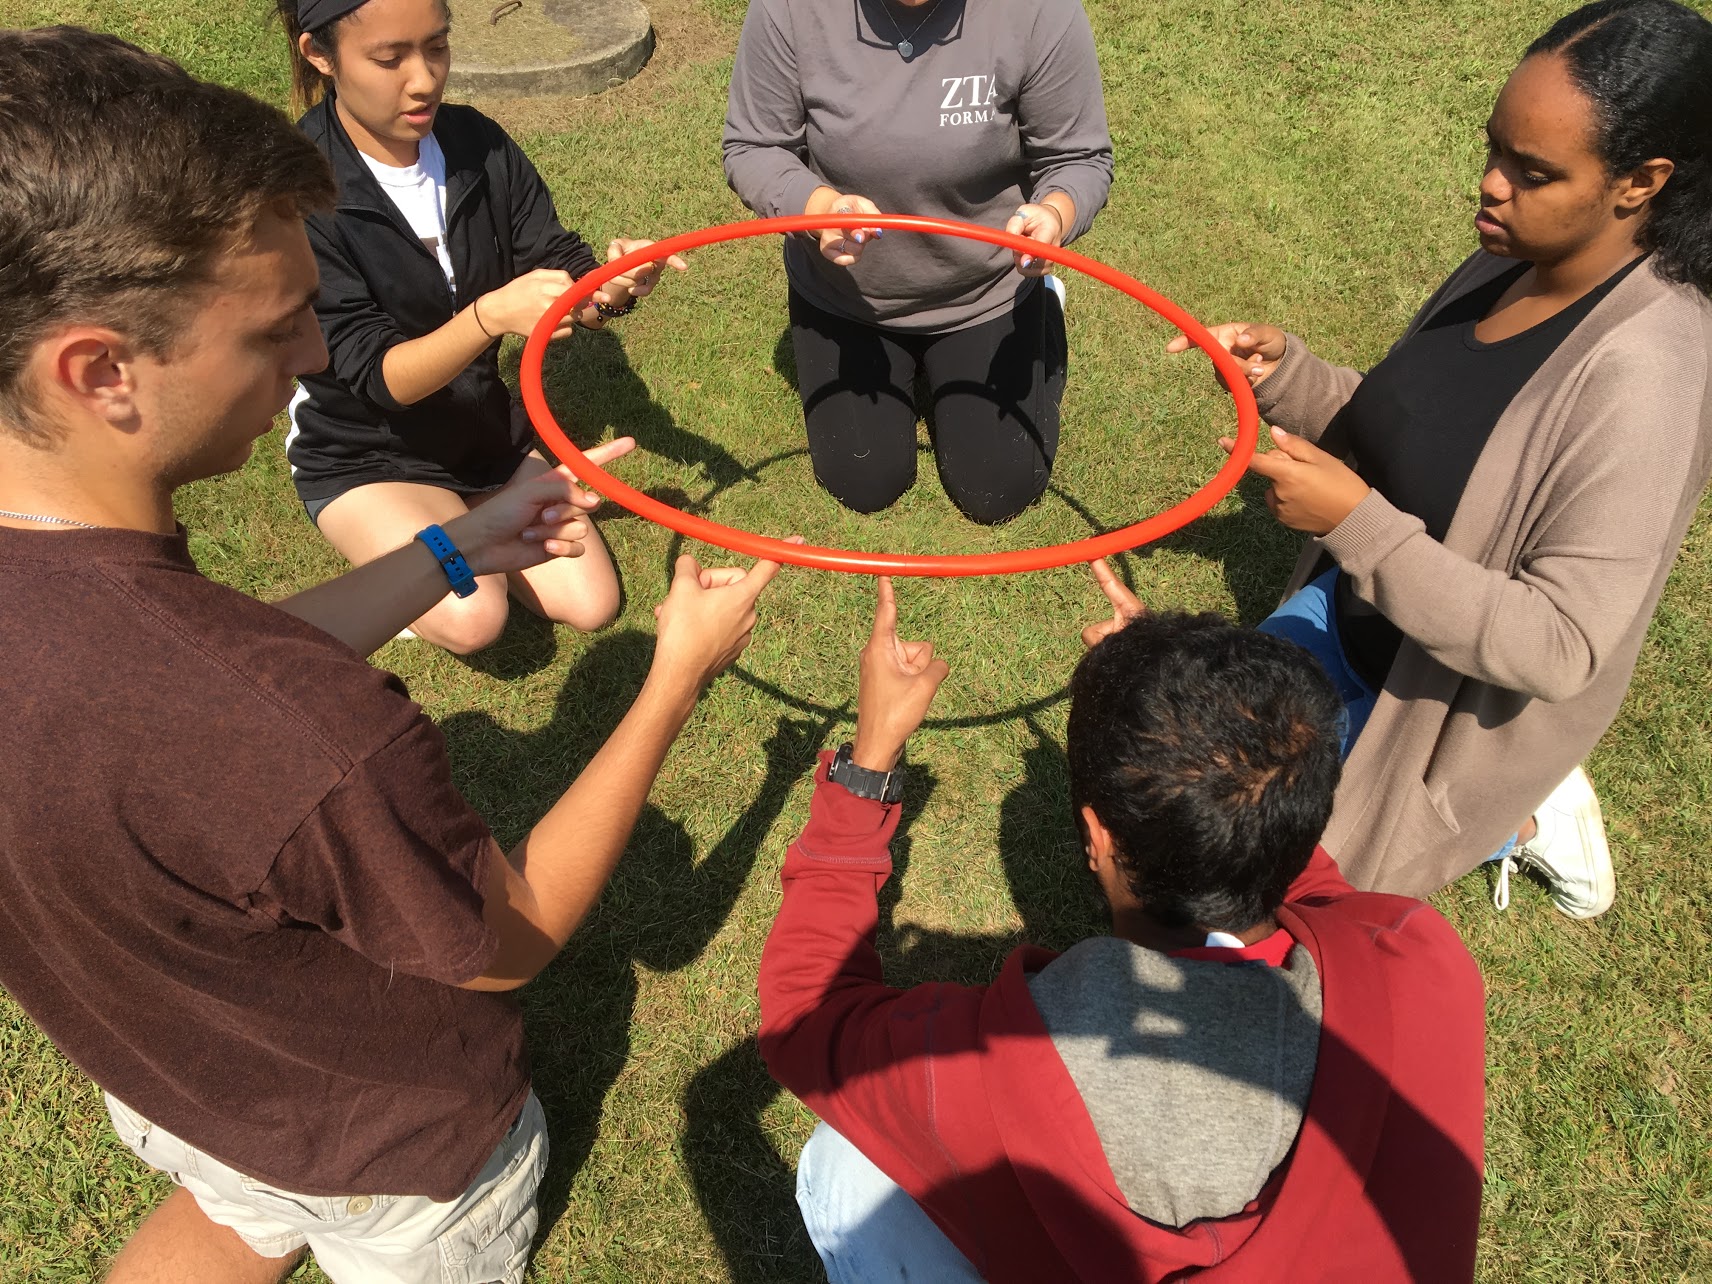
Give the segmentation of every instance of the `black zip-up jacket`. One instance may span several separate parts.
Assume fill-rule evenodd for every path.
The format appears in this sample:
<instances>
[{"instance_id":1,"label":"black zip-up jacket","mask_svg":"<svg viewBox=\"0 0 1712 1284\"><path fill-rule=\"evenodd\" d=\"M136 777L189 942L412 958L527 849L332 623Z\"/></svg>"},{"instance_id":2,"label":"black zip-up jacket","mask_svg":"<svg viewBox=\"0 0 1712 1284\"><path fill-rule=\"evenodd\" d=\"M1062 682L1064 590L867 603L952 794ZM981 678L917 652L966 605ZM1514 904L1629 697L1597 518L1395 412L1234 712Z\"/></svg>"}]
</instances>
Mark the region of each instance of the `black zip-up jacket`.
<instances>
[{"instance_id":1,"label":"black zip-up jacket","mask_svg":"<svg viewBox=\"0 0 1712 1284\"><path fill-rule=\"evenodd\" d=\"M435 255L423 245L361 158L328 98L305 114L298 125L328 158L340 190L335 210L310 217L307 231L321 271L317 311L331 359L326 370L300 379L309 399L296 406L287 451L297 491L304 501L333 498L360 485L380 481L414 481L468 493L506 482L529 448L534 431L499 374L497 339L447 386L407 408L389 394L382 372L384 354L395 345L437 330L468 302L538 267L562 269L578 278L598 266L591 248L560 224L549 190L529 160L499 125L469 106L443 104L432 130L445 156L447 241L456 281L455 298Z\"/></svg>"}]
</instances>

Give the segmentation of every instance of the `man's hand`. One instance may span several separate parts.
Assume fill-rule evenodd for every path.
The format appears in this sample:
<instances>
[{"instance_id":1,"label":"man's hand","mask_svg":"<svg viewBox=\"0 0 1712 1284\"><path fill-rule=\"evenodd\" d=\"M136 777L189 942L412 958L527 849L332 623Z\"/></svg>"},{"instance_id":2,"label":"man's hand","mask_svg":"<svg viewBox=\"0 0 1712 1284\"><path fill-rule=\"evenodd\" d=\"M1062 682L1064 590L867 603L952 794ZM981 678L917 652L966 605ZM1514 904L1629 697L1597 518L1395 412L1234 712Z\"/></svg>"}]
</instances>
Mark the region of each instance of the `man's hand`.
<instances>
[{"instance_id":1,"label":"man's hand","mask_svg":"<svg viewBox=\"0 0 1712 1284\"><path fill-rule=\"evenodd\" d=\"M1247 470L1273 481L1264 498L1270 510L1284 526L1315 536L1323 536L1339 525L1372 489L1346 464L1311 443L1274 426L1269 430L1277 449L1254 455ZM1235 447L1234 438L1224 437L1218 442L1228 455Z\"/></svg>"},{"instance_id":2,"label":"man's hand","mask_svg":"<svg viewBox=\"0 0 1712 1284\"><path fill-rule=\"evenodd\" d=\"M1283 331L1270 325L1246 323L1225 323L1210 328L1211 335L1225 350L1242 363L1251 388L1257 386L1271 374L1285 353L1286 337ZM1166 351L1173 354L1186 353L1193 345L1186 335L1180 334L1167 343Z\"/></svg>"},{"instance_id":3,"label":"man's hand","mask_svg":"<svg viewBox=\"0 0 1712 1284\"><path fill-rule=\"evenodd\" d=\"M757 619L755 605L760 593L781 569L778 561L760 560L751 568L703 568L693 555L679 556L667 598L653 609L659 626L651 677L686 685L695 692L736 660L748 644ZM795 535L790 542L802 542Z\"/></svg>"},{"instance_id":4,"label":"man's hand","mask_svg":"<svg viewBox=\"0 0 1712 1284\"><path fill-rule=\"evenodd\" d=\"M554 557L580 557L589 530L582 516L598 507L599 497L577 485L568 467L560 467L511 484L492 494L464 515L446 523L445 530L476 575L516 572L544 563ZM630 452L635 446L634 438L622 437L587 450L587 457L599 467Z\"/></svg>"},{"instance_id":5,"label":"man's hand","mask_svg":"<svg viewBox=\"0 0 1712 1284\"><path fill-rule=\"evenodd\" d=\"M1113 608L1112 618L1094 622L1083 629L1081 635L1084 645L1091 648L1128 625L1134 618L1145 613L1145 607L1115 574L1105 558L1089 563L1094 577Z\"/></svg>"},{"instance_id":6,"label":"man's hand","mask_svg":"<svg viewBox=\"0 0 1712 1284\"><path fill-rule=\"evenodd\" d=\"M873 771L889 771L896 765L908 737L918 728L950 668L945 661L935 659L931 641L905 642L897 634L897 614L891 579L884 576L878 578L878 602L871 636L861 653L857 728L851 760L858 766Z\"/></svg>"}]
</instances>

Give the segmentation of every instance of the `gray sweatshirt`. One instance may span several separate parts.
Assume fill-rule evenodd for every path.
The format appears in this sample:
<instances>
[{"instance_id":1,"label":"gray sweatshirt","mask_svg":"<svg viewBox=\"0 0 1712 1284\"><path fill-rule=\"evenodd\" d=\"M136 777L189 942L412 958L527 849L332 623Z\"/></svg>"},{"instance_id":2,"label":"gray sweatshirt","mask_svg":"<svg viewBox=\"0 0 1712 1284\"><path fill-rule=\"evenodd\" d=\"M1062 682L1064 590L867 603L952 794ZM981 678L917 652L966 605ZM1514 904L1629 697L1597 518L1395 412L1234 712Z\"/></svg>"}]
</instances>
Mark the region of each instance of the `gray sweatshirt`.
<instances>
[{"instance_id":1,"label":"gray sweatshirt","mask_svg":"<svg viewBox=\"0 0 1712 1284\"><path fill-rule=\"evenodd\" d=\"M1019 205L1059 190L1073 199L1077 216L1066 242L1085 232L1108 196L1113 157L1091 29L1079 0L934 0L913 9L889 0L751 0L733 69L723 146L727 180L743 202L761 216L800 215L816 186L869 197L883 212L940 216L1001 228ZM813 237L787 237L785 260L790 282L810 303L841 316L900 329L934 332L971 326L1007 311L1031 283L1017 275L1010 250L960 238L893 232L868 245L858 264L844 269L824 260ZM906 60L898 46L907 37L913 52Z\"/></svg>"},{"instance_id":2,"label":"gray sweatshirt","mask_svg":"<svg viewBox=\"0 0 1712 1284\"><path fill-rule=\"evenodd\" d=\"M1169 1227L1234 1215L1254 1199L1296 1141L1314 1077L1323 1011L1319 973L1307 948L1295 945L1282 968L1174 958L1118 938L1096 937L1079 943L1029 979L1030 994L1092 1119L1112 1172L1132 1211Z\"/></svg>"}]
</instances>

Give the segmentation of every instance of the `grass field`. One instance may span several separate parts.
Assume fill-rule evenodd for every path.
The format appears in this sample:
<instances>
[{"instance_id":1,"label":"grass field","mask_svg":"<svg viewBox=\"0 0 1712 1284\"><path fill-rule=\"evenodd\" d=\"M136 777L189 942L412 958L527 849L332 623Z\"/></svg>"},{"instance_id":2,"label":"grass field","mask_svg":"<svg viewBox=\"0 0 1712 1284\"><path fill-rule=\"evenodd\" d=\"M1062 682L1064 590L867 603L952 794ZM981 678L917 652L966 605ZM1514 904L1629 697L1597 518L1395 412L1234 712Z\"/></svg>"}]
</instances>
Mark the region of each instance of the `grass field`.
<instances>
[{"instance_id":1,"label":"grass field","mask_svg":"<svg viewBox=\"0 0 1712 1284\"><path fill-rule=\"evenodd\" d=\"M819 1278L791 1198L791 1166L813 1119L771 1083L756 1057L754 978L784 848L806 816L811 754L847 733L870 583L797 570L779 577L742 667L715 684L667 764L632 847L595 918L523 1000L554 1147L534 1279L795 1281ZM1264 318L1306 335L1325 356L1369 365L1468 248L1481 123L1514 58L1568 1L1320 0L1263 8L1227 0L1089 0L1118 158L1110 206L1080 248L1149 282L1204 319ZM1590 925L1567 922L1530 886L1499 916L1478 873L1436 898L1484 967L1489 991L1488 1181L1480 1267L1482 1280L1712 1280L1712 899L1700 874L1712 782L1707 602L1712 599L1712 506L1703 508L1658 614L1623 714L1591 759L1619 864L1617 907ZM1164 508L1212 473L1228 411L1199 358L1165 359L1166 328L1129 301L1088 281L1070 281L1071 378L1062 459L1048 500L999 531L976 529L957 517L925 458L920 484L884 517L851 517L812 485L792 383L776 245L747 241L705 252L621 328L568 343L549 368L556 404L581 441L630 432L643 446L622 468L634 483L732 523L876 549L975 551L1062 540ZM936 640L954 668L933 722L912 746L915 777L885 946L892 977L984 979L1018 939L1062 946L1095 926L1064 804L1063 684L1099 598L1082 570L996 580L900 584L904 631ZM604 527L626 580L626 612L610 630L586 638L517 618L498 647L467 662L406 642L380 653L447 731L459 783L508 845L542 813L619 717L650 656L651 612L680 543L665 530L614 512ZM597 99L481 102L517 135L552 185L566 220L592 240L684 230L741 215L720 174L718 140L741 0L659 0L656 60L638 79ZM0 1281L89 1280L166 1188L111 1137L93 1087L0 998ZM264 597L282 595L341 569L294 502L276 434L241 474L192 488L180 509L209 575ZM260 0L213 10L190 0L0 0L0 25L69 21L107 28L283 105L286 51ZM1275 601L1297 547L1247 485L1205 520L1124 563L1143 599L1261 618Z\"/></svg>"}]
</instances>

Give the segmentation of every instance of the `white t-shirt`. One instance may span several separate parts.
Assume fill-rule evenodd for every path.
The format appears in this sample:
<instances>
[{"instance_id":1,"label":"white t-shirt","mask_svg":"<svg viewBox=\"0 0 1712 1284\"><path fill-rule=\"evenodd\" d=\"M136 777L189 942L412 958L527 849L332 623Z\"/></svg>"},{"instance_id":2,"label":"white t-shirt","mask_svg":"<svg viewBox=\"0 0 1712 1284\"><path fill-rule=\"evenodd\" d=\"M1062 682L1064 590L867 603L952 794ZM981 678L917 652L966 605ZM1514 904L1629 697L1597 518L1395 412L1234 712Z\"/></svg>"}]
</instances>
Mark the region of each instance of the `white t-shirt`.
<instances>
[{"instance_id":1,"label":"white t-shirt","mask_svg":"<svg viewBox=\"0 0 1712 1284\"><path fill-rule=\"evenodd\" d=\"M455 298L455 275L446 241L446 167L442 148L430 133L420 143L418 164L403 168L386 165L365 154L359 153L387 195L393 201L424 245L437 259ZM288 407L288 416L291 424L286 443L287 450L297 432L297 409L309 397L308 392L300 382Z\"/></svg>"},{"instance_id":2,"label":"white t-shirt","mask_svg":"<svg viewBox=\"0 0 1712 1284\"><path fill-rule=\"evenodd\" d=\"M362 159L427 249L437 257L450 287L455 287L455 276L446 241L446 163L441 147L431 133L420 142L418 163L403 168L385 165L364 153Z\"/></svg>"}]
</instances>

